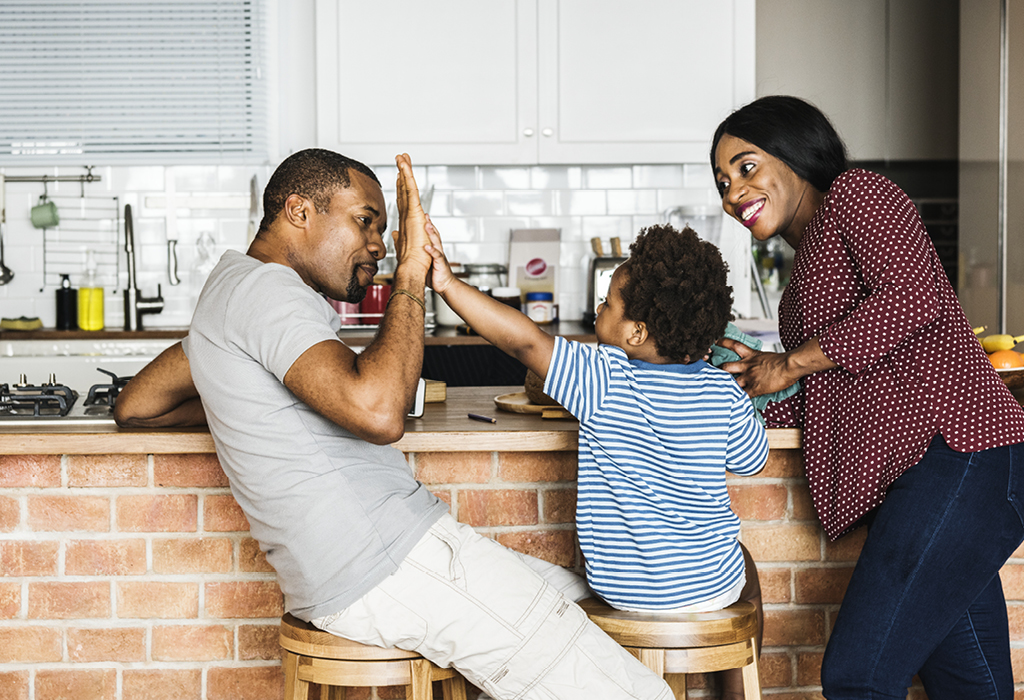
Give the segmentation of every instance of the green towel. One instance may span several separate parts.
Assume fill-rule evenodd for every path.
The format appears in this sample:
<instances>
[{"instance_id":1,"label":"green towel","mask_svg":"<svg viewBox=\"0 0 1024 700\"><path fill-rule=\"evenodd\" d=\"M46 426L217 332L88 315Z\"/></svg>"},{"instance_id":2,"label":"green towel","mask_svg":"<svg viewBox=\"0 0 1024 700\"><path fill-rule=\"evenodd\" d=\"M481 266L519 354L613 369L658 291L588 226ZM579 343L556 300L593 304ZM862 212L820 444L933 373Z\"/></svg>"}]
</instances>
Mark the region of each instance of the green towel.
<instances>
[{"instance_id":1,"label":"green towel","mask_svg":"<svg viewBox=\"0 0 1024 700\"><path fill-rule=\"evenodd\" d=\"M765 423L762 412L769 403L783 400L797 393L802 388L799 381L782 390L768 394L757 396L751 399L758 420L763 426ZM737 341L755 350L761 350L763 344L761 340L750 336L742 332L733 323L728 323L723 337ZM733 351L714 344L711 349L711 355L709 361L714 367L719 367L724 363L736 361L740 359L739 355Z\"/></svg>"}]
</instances>

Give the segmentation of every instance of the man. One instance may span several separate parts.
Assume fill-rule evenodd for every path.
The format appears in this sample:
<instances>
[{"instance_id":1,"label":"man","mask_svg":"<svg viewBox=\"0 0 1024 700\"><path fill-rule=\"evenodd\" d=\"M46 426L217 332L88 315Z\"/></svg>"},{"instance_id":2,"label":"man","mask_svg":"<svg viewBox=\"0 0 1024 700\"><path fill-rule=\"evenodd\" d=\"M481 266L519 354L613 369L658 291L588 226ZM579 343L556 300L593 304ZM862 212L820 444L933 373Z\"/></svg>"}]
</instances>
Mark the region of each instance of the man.
<instances>
[{"instance_id":1,"label":"man","mask_svg":"<svg viewBox=\"0 0 1024 700\"><path fill-rule=\"evenodd\" d=\"M414 650L442 666L452 666L495 698L671 698L669 686L596 628L572 601L587 595L579 578L558 567L509 551L451 518L444 504L413 478L401 453L388 445L401 437L420 373L424 330L424 293L431 266L426 225L408 155L398 156L399 231L395 235L397 262L392 295L375 340L358 356L338 339L339 318L322 296L354 303L362 298L385 252L386 208L378 180L365 165L328 151L313 149L290 155L274 173L264 193L265 217L247 254L229 250L211 274L198 303L187 340L164 351L120 393L114 415L121 426L208 425L232 490L278 577L288 611L322 629L359 642Z\"/></svg>"}]
</instances>

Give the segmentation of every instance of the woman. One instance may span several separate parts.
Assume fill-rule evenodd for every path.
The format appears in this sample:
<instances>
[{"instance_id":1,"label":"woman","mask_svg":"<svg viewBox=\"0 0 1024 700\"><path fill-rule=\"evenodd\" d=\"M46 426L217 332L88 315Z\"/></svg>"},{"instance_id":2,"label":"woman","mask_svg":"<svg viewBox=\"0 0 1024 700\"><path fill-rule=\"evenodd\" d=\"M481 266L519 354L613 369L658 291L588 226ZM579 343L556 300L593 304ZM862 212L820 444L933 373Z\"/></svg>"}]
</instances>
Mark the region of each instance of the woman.
<instances>
[{"instance_id":1,"label":"woman","mask_svg":"<svg viewBox=\"0 0 1024 700\"><path fill-rule=\"evenodd\" d=\"M826 698L904 698L915 672L919 674L931 700L1013 697L1006 610L997 571L1024 538L1020 481L1024 476L1024 411L999 379L974 335L911 200L883 176L847 166L845 146L822 112L795 97L764 97L734 112L716 130L710 157L724 209L763 241L779 234L795 251L793 274L779 306L780 333L785 353L756 352L727 340L720 341L740 354L740 361L724 365L751 396L772 393L801 380L804 390L764 411L770 426L802 426L806 471L817 513L832 540L862 523L870 528L822 661L822 687Z\"/></svg>"}]
</instances>

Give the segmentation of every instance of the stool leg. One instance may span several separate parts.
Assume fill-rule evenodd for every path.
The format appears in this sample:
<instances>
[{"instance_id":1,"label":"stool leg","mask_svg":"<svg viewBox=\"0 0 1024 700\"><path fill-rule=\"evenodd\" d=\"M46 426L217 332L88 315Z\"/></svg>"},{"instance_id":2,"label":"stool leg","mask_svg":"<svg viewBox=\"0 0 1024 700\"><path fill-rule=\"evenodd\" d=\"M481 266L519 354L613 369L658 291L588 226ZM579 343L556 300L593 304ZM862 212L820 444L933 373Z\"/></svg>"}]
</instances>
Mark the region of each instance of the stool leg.
<instances>
[{"instance_id":1,"label":"stool leg","mask_svg":"<svg viewBox=\"0 0 1024 700\"><path fill-rule=\"evenodd\" d=\"M345 700L346 694L346 688L339 686L329 686L321 685L321 700Z\"/></svg>"},{"instance_id":2,"label":"stool leg","mask_svg":"<svg viewBox=\"0 0 1024 700\"><path fill-rule=\"evenodd\" d=\"M407 698L410 700L432 700L432 680L431 663L428 659L421 659L410 660L411 668L411 676L412 682L407 688Z\"/></svg>"},{"instance_id":3,"label":"stool leg","mask_svg":"<svg viewBox=\"0 0 1024 700\"><path fill-rule=\"evenodd\" d=\"M308 682L300 680L297 676L298 656L286 650L283 650L282 664L285 676L285 700L308 700L308 694L309 686Z\"/></svg>"},{"instance_id":4,"label":"stool leg","mask_svg":"<svg viewBox=\"0 0 1024 700\"><path fill-rule=\"evenodd\" d=\"M756 639L751 639L753 661L742 669L744 696L744 700L762 700L759 673L758 652Z\"/></svg>"},{"instance_id":5,"label":"stool leg","mask_svg":"<svg viewBox=\"0 0 1024 700\"><path fill-rule=\"evenodd\" d=\"M665 679L673 692L676 700L687 700L688 697L686 683L687 674L666 674Z\"/></svg>"},{"instance_id":6,"label":"stool leg","mask_svg":"<svg viewBox=\"0 0 1024 700\"><path fill-rule=\"evenodd\" d=\"M442 681L443 700L467 700L465 681L461 674L452 678L446 679Z\"/></svg>"}]
</instances>

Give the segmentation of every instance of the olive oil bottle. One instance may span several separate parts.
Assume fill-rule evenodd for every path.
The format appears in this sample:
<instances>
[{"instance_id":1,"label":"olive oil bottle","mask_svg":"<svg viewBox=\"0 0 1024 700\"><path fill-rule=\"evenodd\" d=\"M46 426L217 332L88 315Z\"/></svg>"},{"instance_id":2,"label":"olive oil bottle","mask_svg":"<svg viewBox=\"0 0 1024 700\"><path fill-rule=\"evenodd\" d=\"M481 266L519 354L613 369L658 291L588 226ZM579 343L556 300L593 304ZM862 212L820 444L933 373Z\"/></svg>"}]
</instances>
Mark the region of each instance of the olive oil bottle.
<instances>
[{"instance_id":1,"label":"olive oil bottle","mask_svg":"<svg viewBox=\"0 0 1024 700\"><path fill-rule=\"evenodd\" d=\"M87 251L86 272L78 291L78 327L82 330L102 330L104 326L104 291L99 280L94 252L91 248Z\"/></svg>"}]
</instances>

